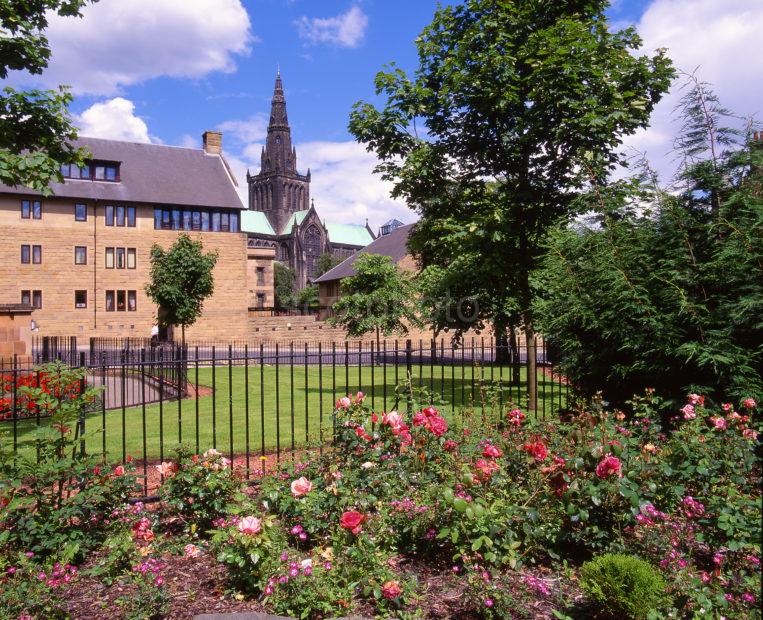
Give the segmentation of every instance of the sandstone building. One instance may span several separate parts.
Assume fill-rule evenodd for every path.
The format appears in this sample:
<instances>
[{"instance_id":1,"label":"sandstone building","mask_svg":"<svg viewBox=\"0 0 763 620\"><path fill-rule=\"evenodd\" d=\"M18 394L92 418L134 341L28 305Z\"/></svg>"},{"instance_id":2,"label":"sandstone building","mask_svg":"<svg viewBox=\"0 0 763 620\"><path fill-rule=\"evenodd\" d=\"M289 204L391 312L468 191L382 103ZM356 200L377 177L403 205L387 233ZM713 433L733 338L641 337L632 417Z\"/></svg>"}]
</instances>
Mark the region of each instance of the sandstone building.
<instances>
[{"instance_id":1,"label":"sandstone building","mask_svg":"<svg viewBox=\"0 0 763 620\"><path fill-rule=\"evenodd\" d=\"M189 337L239 338L248 332L250 306L273 306L273 247L247 247L247 234L241 230L243 206L237 193L235 180L222 154L222 135L218 132L205 132L202 149L194 149L89 138L81 138L76 145L86 147L93 155L84 169L66 166L62 170L65 182L52 184L53 197L44 197L25 187L0 187L0 303L33 308L28 322L35 335L131 336L149 337L158 312L144 292L150 270L149 252L154 243L168 248L182 231L202 241L205 249L220 253L215 272L215 293L205 302L203 316L188 331Z\"/></svg>"},{"instance_id":2,"label":"sandstone building","mask_svg":"<svg viewBox=\"0 0 763 620\"><path fill-rule=\"evenodd\" d=\"M303 288L314 279L318 257L326 253L344 259L373 241L374 235L368 225L351 225L326 222L321 219L310 197L311 171L303 175L297 171L297 153L292 141L280 72L276 78L266 141L262 151L260 172L255 175L247 174L249 209L242 216L242 229L249 233L249 248L273 248L276 252L276 259L295 271L297 288Z\"/></svg>"}]
</instances>

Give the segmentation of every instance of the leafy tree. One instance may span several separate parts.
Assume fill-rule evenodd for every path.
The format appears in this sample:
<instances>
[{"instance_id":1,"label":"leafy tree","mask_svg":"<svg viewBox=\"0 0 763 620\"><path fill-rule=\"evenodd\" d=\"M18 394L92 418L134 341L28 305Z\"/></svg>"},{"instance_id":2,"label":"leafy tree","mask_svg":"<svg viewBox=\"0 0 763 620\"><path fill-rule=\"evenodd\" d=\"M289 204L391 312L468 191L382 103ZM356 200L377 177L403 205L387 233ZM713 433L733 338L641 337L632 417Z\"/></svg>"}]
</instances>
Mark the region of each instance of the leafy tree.
<instances>
[{"instance_id":1,"label":"leafy tree","mask_svg":"<svg viewBox=\"0 0 763 620\"><path fill-rule=\"evenodd\" d=\"M75 149L71 143L78 136L67 108L73 98L66 87L60 87L56 90L36 90L20 91L6 86L0 95L0 182L10 186L25 185L46 195L51 193L49 182L63 180L60 171L61 164L69 163L82 166L87 153L86 149ZM40 74L48 65L51 54L49 43L44 34L51 12L61 16L80 17L82 9L90 0L10 0L0 5L0 29L4 33L0 40L0 78L6 79L10 70L26 71L32 74Z\"/></svg>"},{"instance_id":2,"label":"leafy tree","mask_svg":"<svg viewBox=\"0 0 763 620\"><path fill-rule=\"evenodd\" d=\"M319 301L318 287L314 285L308 285L297 292L297 305L306 309L318 307Z\"/></svg>"},{"instance_id":3,"label":"leafy tree","mask_svg":"<svg viewBox=\"0 0 763 620\"><path fill-rule=\"evenodd\" d=\"M164 325L180 325L182 330L182 343L185 348L185 326L194 324L201 314L204 300L211 296L214 290L213 270L218 258L217 252L204 253L201 241L193 241L188 234L180 234L174 244L167 251L155 243L151 250L150 258L151 262L150 281L145 290L147 294L158 307L158 321Z\"/></svg>"},{"instance_id":4,"label":"leafy tree","mask_svg":"<svg viewBox=\"0 0 763 620\"><path fill-rule=\"evenodd\" d=\"M586 229L562 228L551 236L543 268L538 273L537 287L545 293L536 307L543 330L561 349L565 371L577 387L588 393L603 389L607 398L618 404L649 386L676 402L692 390L718 398L763 397L763 188L763 141L751 141L728 127L730 113L721 107L709 87L693 79L683 101L684 130L676 144L681 165L678 188L663 189L648 166L640 176L580 197L586 207L597 210L597 225Z\"/></svg>"},{"instance_id":5,"label":"leafy tree","mask_svg":"<svg viewBox=\"0 0 763 620\"><path fill-rule=\"evenodd\" d=\"M632 27L612 33L605 18L606 0L513 1L467 0L457 5L440 8L417 41L419 66L412 78L394 66L376 76L376 92L388 100L382 110L361 101L354 106L349 130L382 160L376 171L394 184L393 195L404 198L422 215L410 238L410 247L420 256L423 266L436 265L442 267L443 287L454 287L457 297L467 294L478 303L478 321L491 321L498 340L504 340L507 328L520 322L530 346L530 377L535 373L533 298L530 277L540 258L546 233L559 221L571 216L576 191L588 183L600 184L620 158L617 151L623 137L646 125L652 108L668 88L674 71L662 50L652 57L634 55L642 42ZM446 324L459 331L471 326L456 319ZM535 406L534 384L530 381L530 404Z\"/></svg>"},{"instance_id":6,"label":"leafy tree","mask_svg":"<svg viewBox=\"0 0 763 620\"><path fill-rule=\"evenodd\" d=\"M328 320L332 325L344 327L350 337L358 337L375 330L378 350L380 343L380 333L388 336L394 333L407 334L409 325L421 325L416 309L416 295L413 283L408 274L401 272L388 256L374 254L360 253L353 264L356 274L341 280L341 296L332 306L334 315Z\"/></svg>"},{"instance_id":7,"label":"leafy tree","mask_svg":"<svg viewBox=\"0 0 763 620\"><path fill-rule=\"evenodd\" d=\"M274 289L275 305L277 309L285 309L293 306L295 302L294 295L294 287L296 275L292 269L282 263L274 261Z\"/></svg>"},{"instance_id":8,"label":"leafy tree","mask_svg":"<svg viewBox=\"0 0 763 620\"><path fill-rule=\"evenodd\" d=\"M319 256L316 263L316 270L315 277L318 277L329 271L341 263L344 259L340 257L336 257L329 253L324 253Z\"/></svg>"}]
</instances>

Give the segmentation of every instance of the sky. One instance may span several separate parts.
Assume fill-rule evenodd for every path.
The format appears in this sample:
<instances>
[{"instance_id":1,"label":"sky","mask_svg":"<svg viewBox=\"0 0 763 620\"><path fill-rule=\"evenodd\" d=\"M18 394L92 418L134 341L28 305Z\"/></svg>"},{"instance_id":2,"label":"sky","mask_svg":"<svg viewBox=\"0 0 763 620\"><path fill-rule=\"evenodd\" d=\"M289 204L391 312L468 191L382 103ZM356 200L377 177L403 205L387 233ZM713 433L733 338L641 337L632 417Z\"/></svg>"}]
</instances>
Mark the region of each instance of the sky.
<instances>
[{"instance_id":1,"label":"sky","mask_svg":"<svg viewBox=\"0 0 763 620\"><path fill-rule=\"evenodd\" d=\"M347 129L349 112L357 100L380 103L374 94L374 75L392 61L408 72L416 68L415 38L431 20L437 4L434 0L102 0L85 8L83 19L51 17L48 33L53 59L42 77L13 73L6 82L17 87L70 85L75 96L71 109L82 135L199 148L204 129L223 130L223 149L238 179L242 196L246 196L245 171L258 172L276 70L280 67L300 172L312 171L311 195L321 216L328 221L363 224L367 218L374 229L392 216L409 223L417 218L404 204L389 197L389 186L372 173L376 158L352 138ZM697 74L712 84L725 105L742 116L760 115L763 107L763 0L614 0L608 14L616 28L634 24L644 40L644 53L664 46L679 69ZM650 128L626 139L626 148L645 151L665 178L670 176L674 163L668 154L676 128L673 111L680 95L678 82L655 111Z\"/></svg>"}]
</instances>

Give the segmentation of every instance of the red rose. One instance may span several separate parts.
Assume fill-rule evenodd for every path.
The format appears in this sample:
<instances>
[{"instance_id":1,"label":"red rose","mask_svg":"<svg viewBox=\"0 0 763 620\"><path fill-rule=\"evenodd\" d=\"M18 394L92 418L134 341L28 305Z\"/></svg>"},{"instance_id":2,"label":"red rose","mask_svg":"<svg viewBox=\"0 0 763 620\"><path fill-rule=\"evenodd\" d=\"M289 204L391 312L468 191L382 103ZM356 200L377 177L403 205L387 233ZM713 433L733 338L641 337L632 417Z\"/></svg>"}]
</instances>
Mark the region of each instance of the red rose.
<instances>
[{"instance_id":1,"label":"red rose","mask_svg":"<svg viewBox=\"0 0 763 620\"><path fill-rule=\"evenodd\" d=\"M498 458L502 456L502 451L497 447L491 444L487 444L483 449L482 453L484 457L489 458Z\"/></svg>"},{"instance_id":2,"label":"red rose","mask_svg":"<svg viewBox=\"0 0 763 620\"><path fill-rule=\"evenodd\" d=\"M542 461L546 459L548 455L548 449L542 441L538 440L531 443L526 443L523 447L524 450L533 456L536 461Z\"/></svg>"},{"instance_id":3,"label":"red rose","mask_svg":"<svg viewBox=\"0 0 763 620\"><path fill-rule=\"evenodd\" d=\"M417 412L413 417L413 426L424 426L427 422L427 416L422 412Z\"/></svg>"},{"instance_id":4,"label":"red rose","mask_svg":"<svg viewBox=\"0 0 763 620\"><path fill-rule=\"evenodd\" d=\"M356 535L360 533L362 524L366 521L366 516L358 511L346 511L341 515L340 524L343 529L347 529Z\"/></svg>"},{"instance_id":5,"label":"red rose","mask_svg":"<svg viewBox=\"0 0 763 620\"><path fill-rule=\"evenodd\" d=\"M425 416L429 418L432 417L438 417L439 415L438 411L434 407L428 406L430 407L424 408L422 412Z\"/></svg>"}]
</instances>

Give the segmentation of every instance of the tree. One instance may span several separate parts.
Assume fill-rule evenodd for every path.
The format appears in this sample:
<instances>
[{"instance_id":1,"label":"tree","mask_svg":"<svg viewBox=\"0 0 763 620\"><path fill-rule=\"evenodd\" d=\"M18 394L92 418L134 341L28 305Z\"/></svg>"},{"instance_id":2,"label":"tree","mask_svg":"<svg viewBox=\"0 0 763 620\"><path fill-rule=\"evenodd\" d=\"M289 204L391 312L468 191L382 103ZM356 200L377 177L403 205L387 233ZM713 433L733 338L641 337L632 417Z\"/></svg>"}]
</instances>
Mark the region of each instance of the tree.
<instances>
[{"instance_id":1,"label":"tree","mask_svg":"<svg viewBox=\"0 0 763 620\"><path fill-rule=\"evenodd\" d=\"M336 257L329 253L325 253L320 255L316 262L315 278L319 277L341 263L344 259L340 257Z\"/></svg>"},{"instance_id":2,"label":"tree","mask_svg":"<svg viewBox=\"0 0 763 620\"><path fill-rule=\"evenodd\" d=\"M46 195L50 194L49 182L63 180L60 169L62 163L82 166L87 155L86 149L77 149L71 144L78 136L68 109L72 96L66 87L60 87L56 90L35 90L21 91L6 86L0 95L0 183L11 186L25 185ZM4 33L0 40L0 78L6 79L10 70L26 71L32 74L40 74L48 65L51 53L48 41L44 34L51 12L70 17L81 17L81 10L90 0L37 0L31 1L11 0L0 7L0 29Z\"/></svg>"},{"instance_id":3,"label":"tree","mask_svg":"<svg viewBox=\"0 0 763 620\"><path fill-rule=\"evenodd\" d=\"M408 274L402 273L388 256L374 254L360 253L353 264L356 274L341 280L341 297L332 305L333 315L329 320L331 325L344 327L350 337L359 337L370 331L375 331L378 351L380 344L380 333L389 336L394 332L403 334L407 333L409 325L421 326L416 310L416 296L413 283Z\"/></svg>"},{"instance_id":4,"label":"tree","mask_svg":"<svg viewBox=\"0 0 763 620\"><path fill-rule=\"evenodd\" d=\"M274 261L274 290L275 304L276 308L282 310L293 306L295 302L294 295L294 284L296 279L296 275L294 271L282 263Z\"/></svg>"},{"instance_id":5,"label":"tree","mask_svg":"<svg viewBox=\"0 0 763 620\"><path fill-rule=\"evenodd\" d=\"M606 398L619 406L649 386L666 398L674 411L691 391L719 399L763 398L763 165L763 138L755 141L728 127L730 113L722 108L710 88L692 78L683 101L684 129L676 143L678 159L684 162L678 175L679 187L662 188L654 172L646 167L641 175L580 198L597 214L596 226L581 229L562 227L551 236L542 269L537 272L537 287L545 292L536 307L542 329L561 350L563 368L577 388L589 394L603 389Z\"/></svg>"},{"instance_id":6,"label":"tree","mask_svg":"<svg viewBox=\"0 0 763 620\"><path fill-rule=\"evenodd\" d=\"M312 308L317 308L319 304L319 296L318 287L314 285L308 285L298 291L297 296L297 305L298 305L306 310Z\"/></svg>"},{"instance_id":7,"label":"tree","mask_svg":"<svg viewBox=\"0 0 763 620\"><path fill-rule=\"evenodd\" d=\"M403 197L422 217L410 236L410 246L425 266L437 265L444 269L444 284L476 299L480 320L490 320L498 341L505 340L506 328L520 322L528 342L531 378L535 372L533 297L530 277L542 254L544 238L557 221L571 217L575 193L586 184L601 184L620 158L617 150L624 136L647 124L649 114L669 86L674 71L661 50L653 58L632 54L642 43L633 28L610 32L605 15L607 0L512 1L468 0L458 5L440 8L417 41L419 65L412 79L395 66L376 76L376 92L387 100L383 110L359 101L351 114L350 131L382 160L376 171L394 184L393 197ZM449 324L459 332L469 326L455 319ZM529 381L530 403L535 406L534 381Z\"/></svg>"},{"instance_id":8,"label":"tree","mask_svg":"<svg viewBox=\"0 0 763 620\"><path fill-rule=\"evenodd\" d=\"M151 250L150 258L151 262L150 281L145 290L147 294L158 307L158 321L163 325L180 325L182 330L182 345L185 350L185 326L194 324L201 314L204 300L213 294L214 288L213 270L218 258L217 252L204 253L201 241L193 241L188 234L180 234L174 244L167 251L155 244Z\"/></svg>"}]
</instances>

